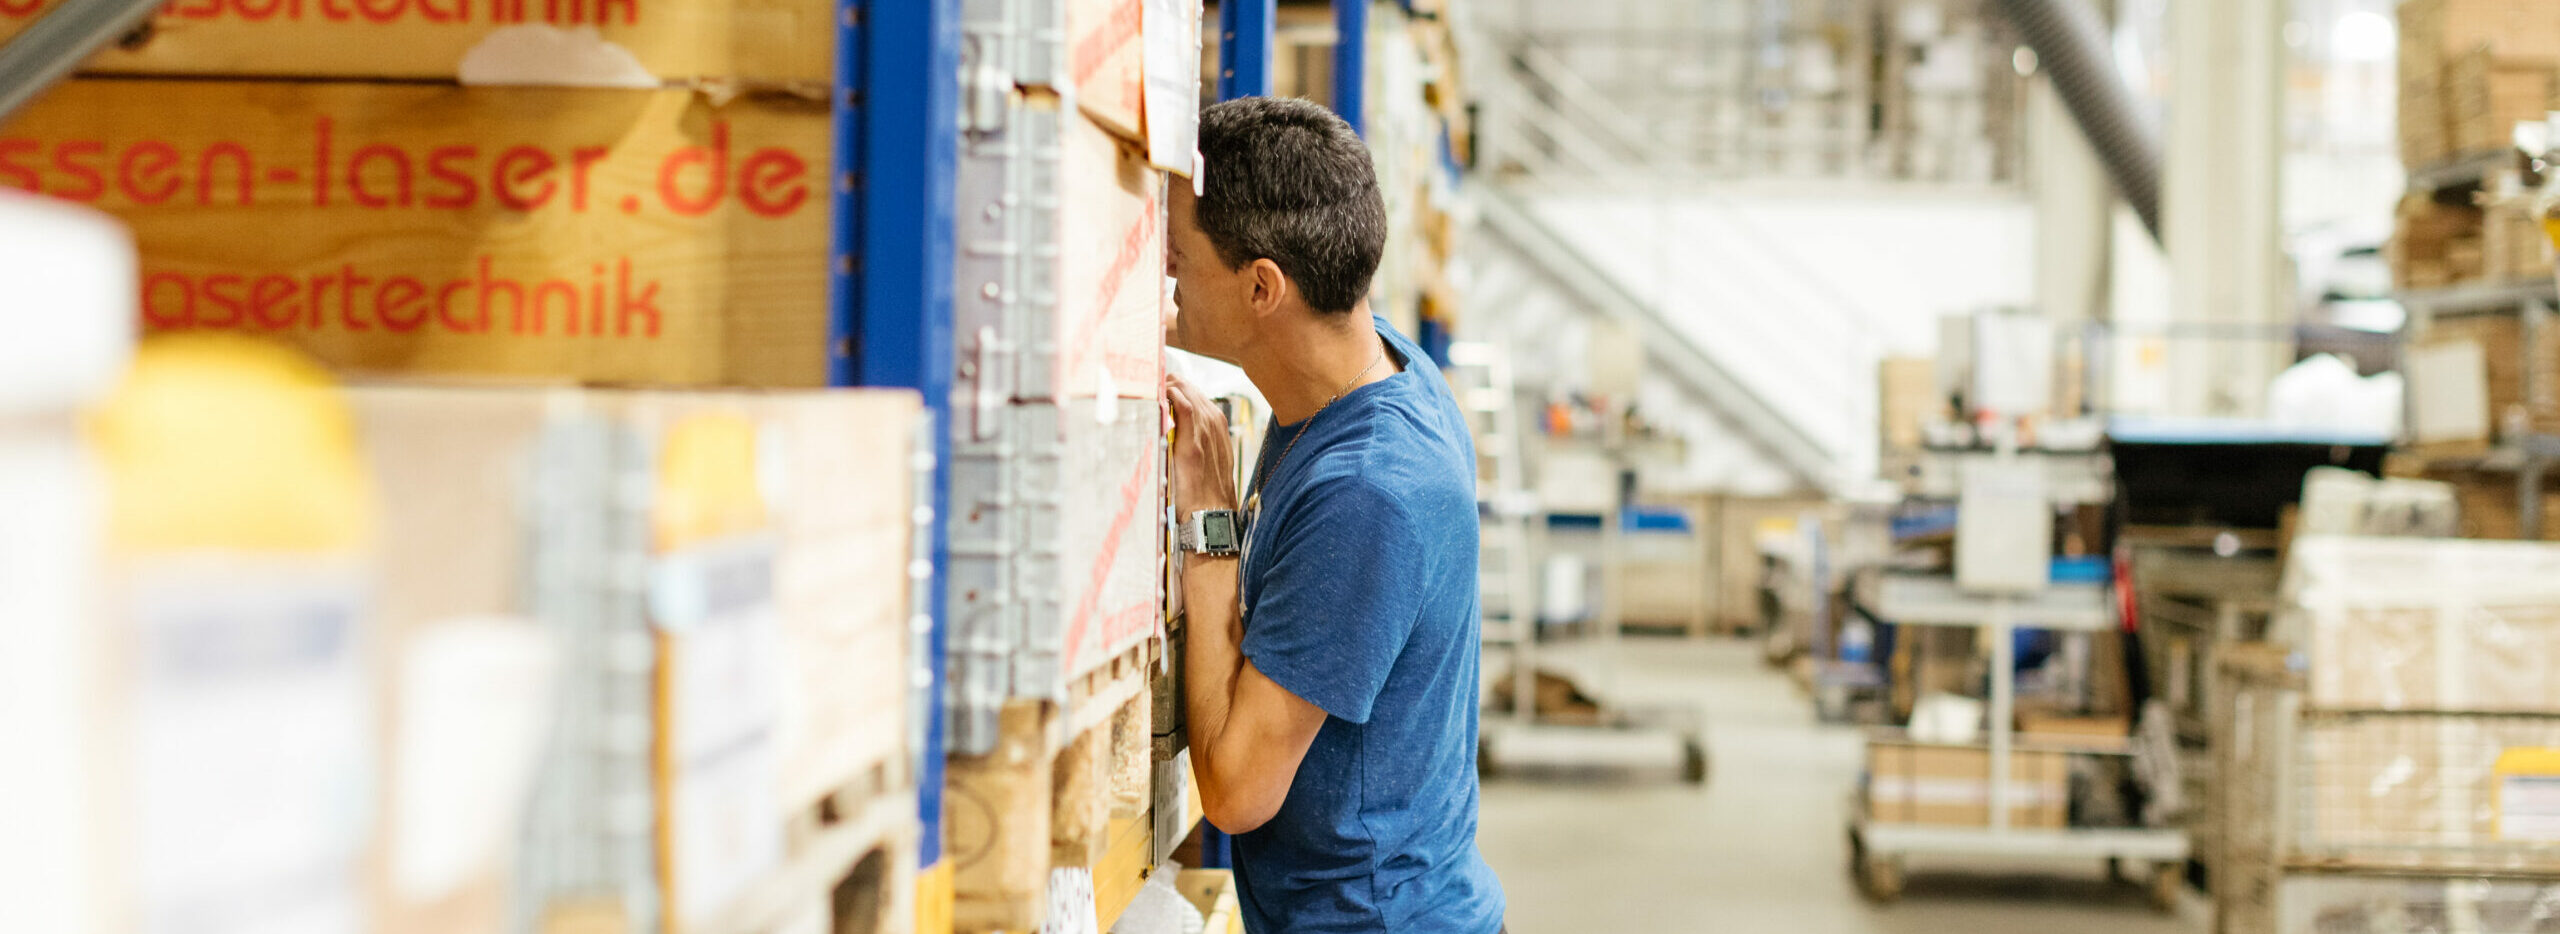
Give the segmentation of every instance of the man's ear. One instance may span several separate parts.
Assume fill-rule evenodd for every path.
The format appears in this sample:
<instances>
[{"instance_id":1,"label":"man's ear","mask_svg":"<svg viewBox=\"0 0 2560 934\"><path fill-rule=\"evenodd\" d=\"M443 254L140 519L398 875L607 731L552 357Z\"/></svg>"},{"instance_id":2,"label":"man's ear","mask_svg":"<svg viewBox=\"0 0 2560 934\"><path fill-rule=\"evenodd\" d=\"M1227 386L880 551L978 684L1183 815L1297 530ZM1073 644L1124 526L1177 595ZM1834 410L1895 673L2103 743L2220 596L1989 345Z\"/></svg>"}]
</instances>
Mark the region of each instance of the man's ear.
<instances>
[{"instance_id":1,"label":"man's ear","mask_svg":"<svg viewBox=\"0 0 2560 934\"><path fill-rule=\"evenodd\" d=\"M1244 272L1251 283L1250 306L1258 318L1276 312L1285 304L1290 282L1274 261L1267 258L1258 258Z\"/></svg>"}]
</instances>

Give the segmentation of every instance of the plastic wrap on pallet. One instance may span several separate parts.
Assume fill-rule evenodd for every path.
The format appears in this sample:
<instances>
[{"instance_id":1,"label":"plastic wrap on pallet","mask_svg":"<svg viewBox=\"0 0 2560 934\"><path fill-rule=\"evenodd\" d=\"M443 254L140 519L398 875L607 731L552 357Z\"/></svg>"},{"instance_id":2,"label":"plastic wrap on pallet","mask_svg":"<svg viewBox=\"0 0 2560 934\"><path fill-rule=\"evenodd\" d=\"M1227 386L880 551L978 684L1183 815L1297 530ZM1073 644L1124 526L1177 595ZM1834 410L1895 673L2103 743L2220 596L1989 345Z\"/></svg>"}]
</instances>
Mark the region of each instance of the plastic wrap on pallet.
<instances>
[{"instance_id":1,"label":"plastic wrap on pallet","mask_svg":"<svg viewBox=\"0 0 2560 934\"><path fill-rule=\"evenodd\" d=\"M2286 574L2286 629L2309 654L2308 705L2316 708L2560 713L2560 680L2548 676L2560 663L2560 545L2495 541L2312 537L2295 542Z\"/></svg>"},{"instance_id":2,"label":"plastic wrap on pallet","mask_svg":"<svg viewBox=\"0 0 2560 934\"><path fill-rule=\"evenodd\" d=\"M659 659L644 615L645 570L636 558L647 546L651 488L643 474L618 466L642 463L639 441L597 414L563 418L547 429L533 456L526 514L527 608L554 636L563 660L553 742L545 749L516 872L515 930L531 930L564 913L614 917L641 931L658 930L660 902L655 845L658 829L651 774L653 677Z\"/></svg>"}]
</instances>

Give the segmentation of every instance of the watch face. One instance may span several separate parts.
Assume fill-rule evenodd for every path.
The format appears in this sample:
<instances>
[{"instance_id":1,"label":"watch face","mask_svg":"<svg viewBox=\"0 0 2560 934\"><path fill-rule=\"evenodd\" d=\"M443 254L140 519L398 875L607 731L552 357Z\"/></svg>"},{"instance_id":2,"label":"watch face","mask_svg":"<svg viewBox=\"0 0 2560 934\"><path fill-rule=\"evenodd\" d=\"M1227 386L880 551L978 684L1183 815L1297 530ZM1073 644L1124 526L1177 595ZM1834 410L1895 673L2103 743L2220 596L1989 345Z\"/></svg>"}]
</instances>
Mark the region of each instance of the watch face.
<instances>
[{"instance_id":1,"label":"watch face","mask_svg":"<svg viewBox=\"0 0 2560 934\"><path fill-rule=\"evenodd\" d=\"M1203 516L1201 523L1201 538L1204 547L1221 551L1235 549L1237 538L1233 514L1225 512L1214 512Z\"/></svg>"}]
</instances>

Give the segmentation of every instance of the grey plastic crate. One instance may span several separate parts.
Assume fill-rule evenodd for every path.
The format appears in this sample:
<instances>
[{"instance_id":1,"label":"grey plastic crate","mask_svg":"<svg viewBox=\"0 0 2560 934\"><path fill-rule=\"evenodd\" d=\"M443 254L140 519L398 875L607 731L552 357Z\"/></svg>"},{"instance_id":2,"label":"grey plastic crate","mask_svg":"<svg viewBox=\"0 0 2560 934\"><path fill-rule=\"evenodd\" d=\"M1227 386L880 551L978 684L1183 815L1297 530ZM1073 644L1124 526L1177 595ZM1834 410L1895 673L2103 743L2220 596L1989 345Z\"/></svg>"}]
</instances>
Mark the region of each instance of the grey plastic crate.
<instances>
[{"instance_id":1,"label":"grey plastic crate","mask_svg":"<svg viewBox=\"0 0 2560 934\"><path fill-rule=\"evenodd\" d=\"M660 931L651 758L653 682L657 659L645 612L645 554L648 542L649 464L638 439L599 416L563 416L545 432L534 458L524 526L531 541L524 583L532 616L546 622L561 647L557 714L523 832L523 856L518 865L517 928L538 930L543 910L561 901L606 899L620 903L635 932Z\"/></svg>"}]
</instances>

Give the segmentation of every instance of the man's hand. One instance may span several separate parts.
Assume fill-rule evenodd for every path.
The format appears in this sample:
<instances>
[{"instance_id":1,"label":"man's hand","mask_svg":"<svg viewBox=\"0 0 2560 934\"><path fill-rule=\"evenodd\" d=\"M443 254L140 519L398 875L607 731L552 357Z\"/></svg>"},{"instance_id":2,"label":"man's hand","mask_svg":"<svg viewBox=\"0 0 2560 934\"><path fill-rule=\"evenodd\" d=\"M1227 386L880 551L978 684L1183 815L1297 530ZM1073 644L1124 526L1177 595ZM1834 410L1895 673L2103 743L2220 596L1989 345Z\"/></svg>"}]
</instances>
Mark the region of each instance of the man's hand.
<instances>
[{"instance_id":1,"label":"man's hand","mask_svg":"<svg viewBox=\"0 0 2560 934\"><path fill-rule=\"evenodd\" d=\"M1169 461L1176 518L1187 521L1193 513L1205 510L1233 510L1239 508L1233 448L1226 418L1221 409L1196 387L1177 376L1168 375L1165 387L1165 401L1174 425Z\"/></svg>"}]
</instances>

